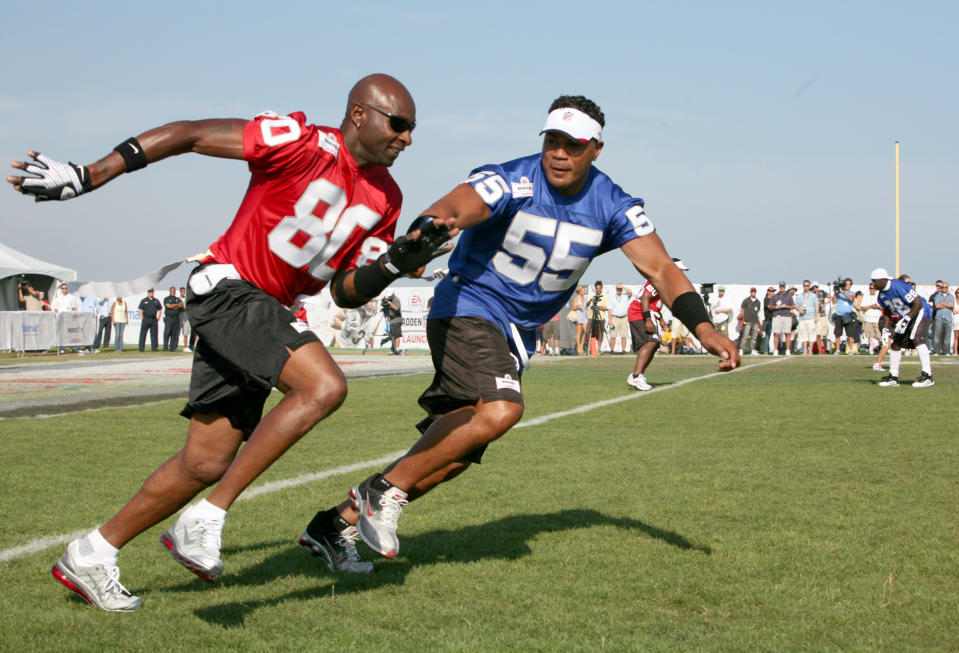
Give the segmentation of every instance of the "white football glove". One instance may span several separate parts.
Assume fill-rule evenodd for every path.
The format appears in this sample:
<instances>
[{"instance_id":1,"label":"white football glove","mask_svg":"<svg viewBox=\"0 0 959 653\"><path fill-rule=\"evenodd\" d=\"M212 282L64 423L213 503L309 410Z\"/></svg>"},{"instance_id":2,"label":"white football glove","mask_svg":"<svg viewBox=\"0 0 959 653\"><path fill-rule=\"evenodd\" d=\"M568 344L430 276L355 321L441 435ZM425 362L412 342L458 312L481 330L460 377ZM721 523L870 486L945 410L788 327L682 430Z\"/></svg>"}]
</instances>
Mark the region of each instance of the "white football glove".
<instances>
[{"instance_id":1,"label":"white football glove","mask_svg":"<svg viewBox=\"0 0 959 653\"><path fill-rule=\"evenodd\" d=\"M92 189L89 172L85 166L59 162L36 152L32 162L26 162L24 172L38 176L32 177L23 177L20 185L21 193L35 195L35 201L62 200L70 199Z\"/></svg>"},{"instance_id":2,"label":"white football glove","mask_svg":"<svg viewBox=\"0 0 959 653\"><path fill-rule=\"evenodd\" d=\"M889 341L891 337L891 333L889 329L888 328L884 328L881 333L881 337L883 341Z\"/></svg>"},{"instance_id":3,"label":"white football glove","mask_svg":"<svg viewBox=\"0 0 959 653\"><path fill-rule=\"evenodd\" d=\"M904 334L907 330L910 324L911 318L907 316L904 316L896 323L895 328L895 332L898 334Z\"/></svg>"}]
</instances>

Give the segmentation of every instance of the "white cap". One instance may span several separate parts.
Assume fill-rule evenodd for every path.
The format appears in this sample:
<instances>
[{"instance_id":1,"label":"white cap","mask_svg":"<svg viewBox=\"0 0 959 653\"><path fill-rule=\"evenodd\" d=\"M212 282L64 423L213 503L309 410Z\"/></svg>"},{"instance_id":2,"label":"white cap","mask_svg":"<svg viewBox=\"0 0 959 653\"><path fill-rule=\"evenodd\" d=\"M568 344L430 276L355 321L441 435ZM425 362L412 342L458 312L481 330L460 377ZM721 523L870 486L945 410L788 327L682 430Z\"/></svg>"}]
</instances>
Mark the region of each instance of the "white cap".
<instances>
[{"instance_id":1,"label":"white cap","mask_svg":"<svg viewBox=\"0 0 959 653\"><path fill-rule=\"evenodd\" d=\"M602 143L602 126L595 120L583 112L571 107L555 109L549 113L545 124L539 135L549 131L559 131L578 141L587 142L592 138Z\"/></svg>"},{"instance_id":2,"label":"white cap","mask_svg":"<svg viewBox=\"0 0 959 653\"><path fill-rule=\"evenodd\" d=\"M890 279L892 278L887 271L883 268L876 268L871 272L870 279Z\"/></svg>"}]
</instances>

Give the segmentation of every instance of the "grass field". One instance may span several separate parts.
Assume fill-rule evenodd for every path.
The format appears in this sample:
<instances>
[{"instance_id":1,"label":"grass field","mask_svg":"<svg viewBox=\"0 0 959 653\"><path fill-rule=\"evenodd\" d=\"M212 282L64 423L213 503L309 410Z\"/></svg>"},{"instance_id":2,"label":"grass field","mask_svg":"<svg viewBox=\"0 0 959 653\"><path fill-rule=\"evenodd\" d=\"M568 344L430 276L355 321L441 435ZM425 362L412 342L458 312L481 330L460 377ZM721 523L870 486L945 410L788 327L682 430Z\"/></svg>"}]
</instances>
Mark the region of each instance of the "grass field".
<instances>
[{"instance_id":1,"label":"grass field","mask_svg":"<svg viewBox=\"0 0 959 653\"><path fill-rule=\"evenodd\" d=\"M108 614L89 607L53 580L49 571L64 545L0 561L0 650L469 651L664 651L843 650L934 651L959 649L959 448L956 401L959 365L935 359L936 387L882 389L867 357L762 358L758 366L708 378L716 364L705 357L661 357L647 374L658 391L638 394L624 386L631 358L610 356L535 365L525 378L526 422L489 448L482 466L410 506L400 521L401 553L390 561L359 548L378 570L370 577L335 577L294 542L315 511L342 499L350 485L374 470L349 473L254 497L233 506L224 535L225 573L219 585L207 585L176 564L156 540L168 523L134 540L121 555L122 582L145 603L136 614ZM174 402L40 419L0 420L0 458L3 462L0 551L97 525L110 516L183 441L186 421L175 415L182 403ZM410 445L420 413L414 402L428 375L352 380L348 402L268 471L257 485L381 457ZM902 378L918 376L916 359L905 359Z\"/></svg>"}]
</instances>

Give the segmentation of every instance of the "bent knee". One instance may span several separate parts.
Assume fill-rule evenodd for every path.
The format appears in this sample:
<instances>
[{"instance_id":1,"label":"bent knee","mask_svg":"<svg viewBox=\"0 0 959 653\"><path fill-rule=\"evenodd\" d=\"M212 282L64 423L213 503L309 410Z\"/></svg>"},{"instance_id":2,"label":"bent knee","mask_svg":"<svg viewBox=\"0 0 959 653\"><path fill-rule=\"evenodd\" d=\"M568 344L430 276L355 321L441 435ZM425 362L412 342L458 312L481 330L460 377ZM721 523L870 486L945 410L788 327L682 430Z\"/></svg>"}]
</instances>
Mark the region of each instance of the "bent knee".
<instances>
[{"instance_id":1,"label":"bent knee","mask_svg":"<svg viewBox=\"0 0 959 653\"><path fill-rule=\"evenodd\" d=\"M196 481L205 485L211 485L220 479L229 467L233 458L219 459L197 459L184 459L184 468L187 475Z\"/></svg>"},{"instance_id":2,"label":"bent knee","mask_svg":"<svg viewBox=\"0 0 959 653\"><path fill-rule=\"evenodd\" d=\"M494 432L497 437L504 433L521 420L524 408L522 404L509 401L495 401L483 405L478 412L480 417L487 423L490 430Z\"/></svg>"},{"instance_id":3,"label":"bent knee","mask_svg":"<svg viewBox=\"0 0 959 653\"><path fill-rule=\"evenodd\" d=\"M320 382L306 389L298 391L297 394L306 405L312 417L317 421L321 420L338 409L346 399L348 391L345 379L335 377L324 379Z\"/></svg>"}]
</instances>

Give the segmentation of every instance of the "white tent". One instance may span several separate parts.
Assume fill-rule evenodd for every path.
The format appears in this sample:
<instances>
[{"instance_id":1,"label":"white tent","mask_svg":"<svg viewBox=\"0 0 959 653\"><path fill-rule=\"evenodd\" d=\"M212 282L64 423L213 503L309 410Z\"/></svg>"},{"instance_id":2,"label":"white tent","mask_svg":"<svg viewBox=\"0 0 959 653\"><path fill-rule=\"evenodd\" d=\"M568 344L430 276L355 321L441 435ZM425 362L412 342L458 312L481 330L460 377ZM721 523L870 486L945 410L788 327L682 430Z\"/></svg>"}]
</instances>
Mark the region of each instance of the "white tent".
<instances>
[{"instance_id":1,"label":"white tent","mask_svg":"<svg viewBox=\"0 0 959 653\"><path fill-rule=\"evenodd\" d=\"M19 275L23 274L35 289L45 291L50 298L56 288L56 284L61 281L75 281L77 277L77 271L37 259L0 243L0 311L11 311L19 309L17 287Z\"/></svg>"}]
</instances>

